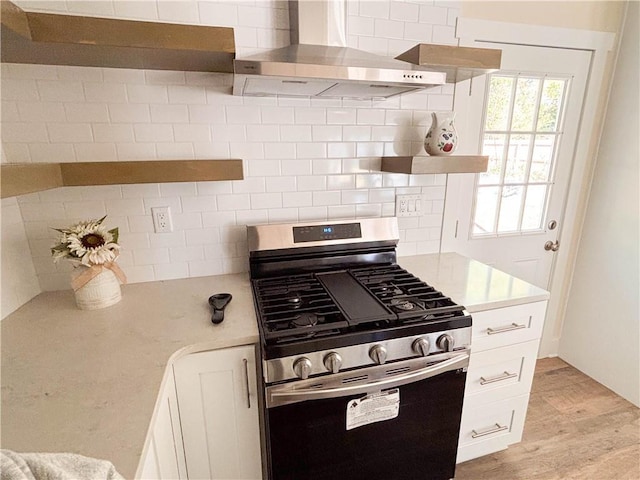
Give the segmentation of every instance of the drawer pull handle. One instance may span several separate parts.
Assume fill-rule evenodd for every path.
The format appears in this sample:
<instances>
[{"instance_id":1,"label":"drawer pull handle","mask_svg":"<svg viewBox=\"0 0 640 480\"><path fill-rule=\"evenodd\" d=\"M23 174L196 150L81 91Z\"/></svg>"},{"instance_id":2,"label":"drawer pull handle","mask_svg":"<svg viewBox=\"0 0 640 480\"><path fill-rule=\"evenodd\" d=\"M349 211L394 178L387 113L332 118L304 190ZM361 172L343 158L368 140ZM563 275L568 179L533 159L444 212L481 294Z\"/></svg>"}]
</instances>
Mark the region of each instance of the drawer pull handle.
<instances>
[{"instance_id":1,"label":"drawer pull handle","mask_svg":"<svg viewBox=\"0 0 640 480\"><path fill-rule=\"evenodd\" d=\"M517 377L519 375L516 373L509 373L508 371L504 371L504 373L494 377L486 379L485 377L480 377L480 384L483 385L489 384L506 380L508 379Z\"/></svg>"},{"instance_id":2,"label":"drawer pull handle","mask_svg":"<svg viewBox=\"0 0 640 480\"><path fill-rule=\"evenodd\" d=\"M507 326L494 328L488 327L487 330L487 334L490 335L516 330L526 328L526 325L520 325L515 323L511 323L513 324Z\"/></svg>"},{"instance_id":3,"label":"drawer pull handle","mask_svg":"<svg viewBox=\"0 0 640 480\"><path fill-rule=\"evenodd\" d=\"M493 434L499 432L503 431L508 430L509 426L502 426L495 422L495 426L490 428L489 429L479 433L475 430L472 430L472 438L476 438L485 436Z\"/></svg>"},{"instance_id":4,"label":"drawer pull handle","mask_svg":"<svg viewBox=\"0 0 640 480\"><path fill-rule=\"evenodd\" d=\"M251 408L250 387L249 378L248 365L248 361L247 359L243 359L245 378L245 383L247 395L246 397L247 403L247 408L249 409Z\"/></svg>"}]
</instances>

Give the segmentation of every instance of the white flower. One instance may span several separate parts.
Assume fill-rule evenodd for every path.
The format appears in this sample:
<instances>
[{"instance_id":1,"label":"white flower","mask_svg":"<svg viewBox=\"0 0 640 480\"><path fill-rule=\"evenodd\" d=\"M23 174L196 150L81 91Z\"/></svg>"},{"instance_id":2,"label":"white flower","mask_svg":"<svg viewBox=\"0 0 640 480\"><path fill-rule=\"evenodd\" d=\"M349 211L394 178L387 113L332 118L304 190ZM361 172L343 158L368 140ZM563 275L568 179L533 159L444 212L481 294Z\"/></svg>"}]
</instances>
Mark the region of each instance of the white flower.
<instances>
[{"instance_id":1,"label":"white flower","mask_svg":"<svg viewBox=\"0 0 640 480\"><path fill-rule=\"evenodd\" d=\"M87 266L98 265L113 261L117 258L120 247L117 243L118 229L107 230L107 228L101 225L105 217L98 220L94 220L78 223L69 229L59 230L61 233L58 244L52 248L52 254L55 262L62 258L68 258L79 262Z\"/></svg>"}]
</instances>

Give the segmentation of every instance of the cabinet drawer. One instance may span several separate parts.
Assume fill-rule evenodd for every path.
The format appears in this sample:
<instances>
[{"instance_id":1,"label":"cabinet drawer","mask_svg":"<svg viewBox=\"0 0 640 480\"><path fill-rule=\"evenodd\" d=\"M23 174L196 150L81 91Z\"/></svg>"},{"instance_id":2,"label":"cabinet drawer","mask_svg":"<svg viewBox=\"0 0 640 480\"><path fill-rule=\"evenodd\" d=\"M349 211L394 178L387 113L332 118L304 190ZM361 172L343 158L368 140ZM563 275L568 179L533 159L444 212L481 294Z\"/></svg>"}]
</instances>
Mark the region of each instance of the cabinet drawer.
<instances>
[{"instance_id":1,"label":"cabinet drawer","mask_svg":"<svg viewBox=\"0 0 640 480\"><path fill-rule=\"evenodd\" d=\"M521 441L529 396L528 394L482 406L468 404L463 413L462 418L457 461L459 463L504 449L509 445Z\"/></svg>"},{"instance_id":2,"label":"cabinet drawer","mask_svg":"<svg viewBox=\"0 0 640 480\"><path fill-rule=\"evenodd\" d=\"M539 338L543 327L547 301L473 313L472 342L472 351L479 351L527 341Z\"/></svg>"},{"instance_id":3,"label":"cabinet drawer","mask_svg":"<svg viewBox=\"0 0 640 480\"><path fill-rule=\"evenodd\" d=\"M465 403L467 398L473 396L472 403L477 404L503 400L510 397L529 394L535 367L539 341L535 339L525 343L512 345L495 349L477 352L472 352L468 369L465 391Z\"/></svg>"}]
</instances>

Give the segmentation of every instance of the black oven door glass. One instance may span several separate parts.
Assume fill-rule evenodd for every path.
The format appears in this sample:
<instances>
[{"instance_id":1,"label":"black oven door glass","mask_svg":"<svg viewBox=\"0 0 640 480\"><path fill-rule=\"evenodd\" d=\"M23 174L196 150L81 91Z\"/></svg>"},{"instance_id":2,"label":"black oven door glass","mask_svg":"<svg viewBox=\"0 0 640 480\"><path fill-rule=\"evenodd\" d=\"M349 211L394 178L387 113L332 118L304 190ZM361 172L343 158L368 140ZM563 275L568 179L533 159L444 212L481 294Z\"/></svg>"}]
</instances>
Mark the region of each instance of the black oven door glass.
<instances>
[{"instance_id":1,"label":"black oven door glass","mask_svg":"<svg viewBox=\"0 0 640 480\"><path fill-rule=\"evenodd\" d=\"M442 480L454 478L454 474L466 373L460 369L400 387L400 409L396 418L346 430L346 410L348 401L361 396L306 401L267 409L266 425L270 458L269 467L272 480L412 480L418 479Z\"/></svg>"}]
</instances>

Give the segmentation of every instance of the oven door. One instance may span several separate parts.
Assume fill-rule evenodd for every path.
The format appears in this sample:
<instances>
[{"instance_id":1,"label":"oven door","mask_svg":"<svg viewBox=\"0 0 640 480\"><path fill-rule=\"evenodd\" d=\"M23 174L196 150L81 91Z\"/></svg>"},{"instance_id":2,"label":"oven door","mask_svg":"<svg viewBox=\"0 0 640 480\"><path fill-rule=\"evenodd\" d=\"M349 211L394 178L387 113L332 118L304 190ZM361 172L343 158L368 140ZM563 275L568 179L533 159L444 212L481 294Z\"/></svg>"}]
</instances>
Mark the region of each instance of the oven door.
<instances>
[{"instance_id":1,"label":"oven door","mask_svg":"<svg viewBox=\"0 0 640 480\"><path fill-rule=\"evenodd\" d=\"M469 355L467 350L370 367L318 378L267 387L265 423L270 480L378 480L450 479L454 477L458 438Z\"/></svg>"}]
</instances>

